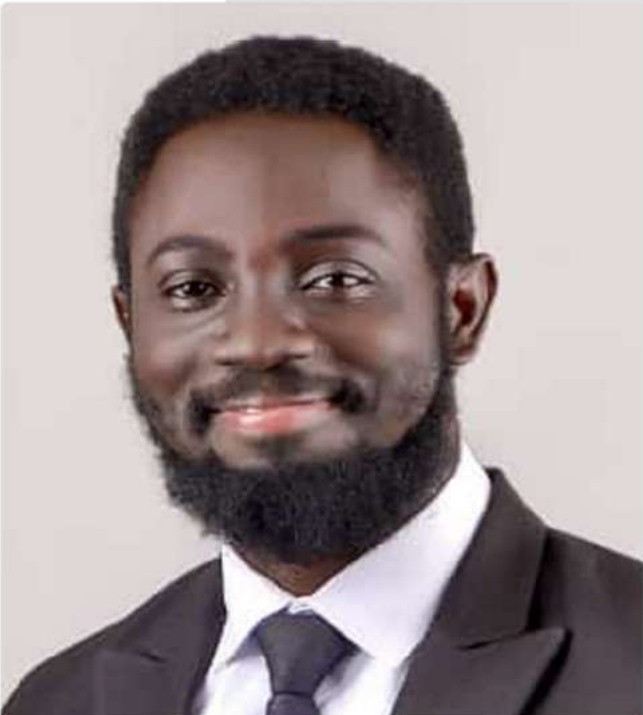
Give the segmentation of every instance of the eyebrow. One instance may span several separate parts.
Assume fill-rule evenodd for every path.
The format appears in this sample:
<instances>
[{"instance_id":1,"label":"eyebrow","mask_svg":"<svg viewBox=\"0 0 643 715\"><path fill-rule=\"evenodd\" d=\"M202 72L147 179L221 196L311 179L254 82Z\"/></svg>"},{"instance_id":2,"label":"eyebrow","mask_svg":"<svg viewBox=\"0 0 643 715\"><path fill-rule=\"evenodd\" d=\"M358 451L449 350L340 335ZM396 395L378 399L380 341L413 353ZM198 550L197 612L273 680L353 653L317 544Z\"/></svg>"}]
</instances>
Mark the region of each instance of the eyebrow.
<instances>
[{"instance_id":1,"label":"eyebrow","mask_svg":"<svg viewBox=\"0 0 643 715\"><path fill-rule=\"evenodd\" d=\"M296 230L290 233L286 238L286 242L291 243L338 239L359 239L372 241L386 247L384 240L378 233L367 227L356 223L344 223L340 224L332 224L313 226Z\"/></svg>"},{"instance_id":2,"label":"eyebrow","mask_svg":"<svg viewBox=\"0 0 643 715\"><path fill-rule=\"evenodd\" d=\"M289 233L283 241L288 244L313 242L326 240L347 239L359 239L375 242L386 248L384 240L378 233L363 225L354 223L345 223L341 224L326 224L297 229ZM150 265L162 255L169 252L176 252L186 250L204 250L212 253L216 253L227 259L232 258L232 253L222 240L216 237L187 234L183 235L172 236L164 240L155 247L146 260L146 265Z\"/></svg>"},{"instance_id":3,"label":"eyebrow","mask_svg":"<svg viewBox=\"0 0 643 715\"><path fill-rule=\"evenodd\" d=\"M231 258L232 254L222 241L215 237L209 237L197 235L188 234L182 235L172 236L164 240L155 247L145 261L146 265L149 266L162 255L171 252L175 252L187 250L200 250L218 254L225 258Z\"/></svg>"}]
</instances>

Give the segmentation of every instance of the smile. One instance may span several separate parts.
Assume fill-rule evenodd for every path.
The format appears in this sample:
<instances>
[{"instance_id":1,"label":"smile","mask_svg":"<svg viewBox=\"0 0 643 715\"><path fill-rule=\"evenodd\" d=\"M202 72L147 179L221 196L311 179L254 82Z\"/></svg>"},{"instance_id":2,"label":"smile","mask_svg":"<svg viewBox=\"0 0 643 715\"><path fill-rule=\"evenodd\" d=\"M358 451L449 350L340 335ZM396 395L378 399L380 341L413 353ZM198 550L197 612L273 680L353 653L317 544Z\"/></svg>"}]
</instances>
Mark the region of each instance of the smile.
<instances>
[{"instance_id":1,"label":"smile","mask_svg":"<svg viewBox=\"0 0 643 715\"><path fill-rule=\"evenodd\" d=\"M327 399L317 399L304 402L258 405L250 405L228 408L218 413L217 421L228 429L251 435L277 434L311 428L323 423L332 413L334 408Z\"/></svg>"}]
</instances>

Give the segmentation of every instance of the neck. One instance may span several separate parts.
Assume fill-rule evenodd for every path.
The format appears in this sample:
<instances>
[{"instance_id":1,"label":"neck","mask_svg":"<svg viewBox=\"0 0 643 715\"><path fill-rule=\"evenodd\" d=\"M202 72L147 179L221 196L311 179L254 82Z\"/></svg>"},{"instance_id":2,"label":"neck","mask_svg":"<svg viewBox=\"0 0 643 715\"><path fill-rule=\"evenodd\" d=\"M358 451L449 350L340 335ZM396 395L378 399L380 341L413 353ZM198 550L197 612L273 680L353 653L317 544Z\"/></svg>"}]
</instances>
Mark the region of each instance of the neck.
<instances>
[{"instance_id":1,"label":"neck","mask_svg":"<svg viewBox=\"0 0 643 715\"><path fill-rule=\"evenodd\" d=\"M283 590L297 597L311 595L354 560L354 557L318 559L305 565L286 563L272 559L268 556L259 552L246 550L234 547L237 554L253 569L272 581Z\"/></svg>"}]
</instances>

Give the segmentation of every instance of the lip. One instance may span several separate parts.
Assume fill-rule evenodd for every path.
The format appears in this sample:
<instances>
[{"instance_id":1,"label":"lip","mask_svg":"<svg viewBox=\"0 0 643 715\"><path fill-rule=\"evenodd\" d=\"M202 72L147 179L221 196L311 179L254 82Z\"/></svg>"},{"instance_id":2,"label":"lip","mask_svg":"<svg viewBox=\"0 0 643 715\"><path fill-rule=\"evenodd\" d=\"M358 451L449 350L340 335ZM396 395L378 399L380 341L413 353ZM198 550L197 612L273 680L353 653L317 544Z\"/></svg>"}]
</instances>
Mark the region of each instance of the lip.
<instances>
[{"instance_id":1,"label":"lip","mask_svg":"<svg viewBox=\"0 0 643 715\"><path fill-rule=\"evenodd\" d=\"M244 411L260 410L307 404L320 401L330 402L326 395L316 394L303 395L290 397L281 396L259 395L247 398L237 401L231 401L217 408L217 412Z\"/></svg>"},{"instance_id":2,"label":"lip","mask_svg":"<svg viewBox=\"0 0 643 715\"><path fill-rule=\"evenodd\" d=\"M321 424L335 411L329 398L311 396L292 398L282 398L262 396L235 404L229 404L217 414L217 421L228 429L248 435L258 436L285 433L312 428Z\"/></svg>"}]
</instances>

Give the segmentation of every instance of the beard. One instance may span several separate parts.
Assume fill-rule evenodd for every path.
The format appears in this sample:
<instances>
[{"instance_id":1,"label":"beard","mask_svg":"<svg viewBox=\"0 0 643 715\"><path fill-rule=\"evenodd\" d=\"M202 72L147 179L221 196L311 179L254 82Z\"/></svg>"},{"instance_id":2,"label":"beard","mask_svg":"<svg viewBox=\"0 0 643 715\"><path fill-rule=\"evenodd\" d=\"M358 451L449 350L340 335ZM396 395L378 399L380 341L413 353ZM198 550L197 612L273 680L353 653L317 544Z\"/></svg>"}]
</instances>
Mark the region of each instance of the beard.
<instances>
[{"instance_id":1,"label":"beard","mask_svg":"<svg viewBox=\"0 0 643 715\"><path fill-rule=\"evenodd\" d=\"M443 353L429 403L421 417L394 446L385 448L363 447L341 456L323 461L292 463L287 460L288 440L275 444L272 466L242 469L230 467L212 450L201 458L187 457L176 450L157 426L160 409L153 399L142 390L130 360L128 366L134 404L157 450L170 500L199 521L205 532L219 537L240 550L253 552L279 562L305 566L322 559L352 559L386 539L435 497L452 473L458 449L453 371ZM203 431L206 418L198 395L193 395L187 409L192 418L194 432ZM411 396L426 393L426 378L406 385L405 394ZM359 388L349 384L344 390L353 406L359 402ZM201 425L194 424L194 414L200 415ZM294 381L303 385L306 381L300 376Z\"/></svg>"}]
</instances>

